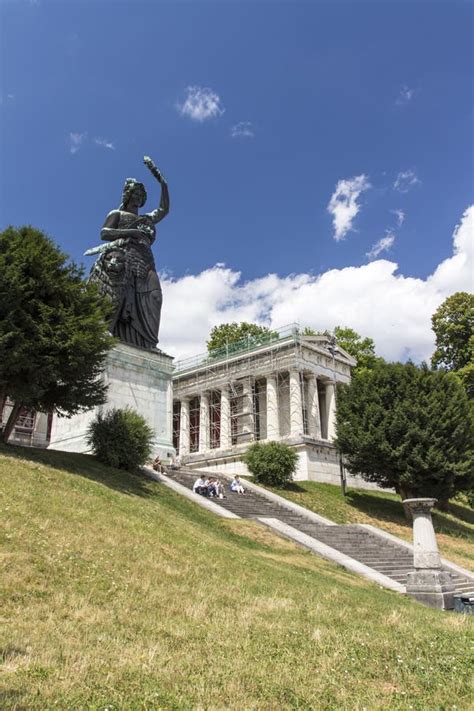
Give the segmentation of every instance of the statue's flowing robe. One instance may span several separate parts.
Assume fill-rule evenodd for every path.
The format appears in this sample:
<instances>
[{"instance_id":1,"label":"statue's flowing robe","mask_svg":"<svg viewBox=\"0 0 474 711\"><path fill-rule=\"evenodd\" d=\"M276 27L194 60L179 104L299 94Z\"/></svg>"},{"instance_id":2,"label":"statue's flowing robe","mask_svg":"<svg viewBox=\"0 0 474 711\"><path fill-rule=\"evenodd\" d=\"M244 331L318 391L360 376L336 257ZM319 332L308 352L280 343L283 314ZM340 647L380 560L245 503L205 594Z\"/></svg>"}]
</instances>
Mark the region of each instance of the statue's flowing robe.
<instances>
[{"instance_id":1,"label":"statue's flowing robe","mask_svg":"<svg viewBox=\"0 0 474 711\"><path fill-rule=\"evenodd\" d=\"M146 225L154 230L149 237L145 234L138 239L129 237L124 243L116 247L112 241L93 266L90 275L90 281L98 283L102 291L111 298L115 308L110 327L111 333L125 343L147 349L155 349L158 339L162 301L162 292L151 249L151 245L154 239L155 230L153 222L148 215L136 215L120 210L118 229L136 229L141 225Z\"/></svg>"}]
</instances>

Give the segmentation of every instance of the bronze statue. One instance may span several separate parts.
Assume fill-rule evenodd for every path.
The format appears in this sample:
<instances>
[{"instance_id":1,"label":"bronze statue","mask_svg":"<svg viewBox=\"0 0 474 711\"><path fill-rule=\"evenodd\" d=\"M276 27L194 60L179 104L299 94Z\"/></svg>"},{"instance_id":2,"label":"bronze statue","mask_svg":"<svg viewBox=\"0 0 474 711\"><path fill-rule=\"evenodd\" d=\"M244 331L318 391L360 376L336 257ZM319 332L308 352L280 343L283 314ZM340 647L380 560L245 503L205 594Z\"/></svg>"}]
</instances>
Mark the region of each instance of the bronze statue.
<instances>
[{"instance_id":1,"label":"bronze statue","mask_svg":"<svg viewBox=\"0 0 474 711\"><path fill-rule=\"evenodd\" d=\"M158 208L149 213L139 215L138 210L145 205L147 197L144 185L133 178L128 178L125 182L120 206L108 214L101 232L101 239L107 241L107 245L100 246L86 251L85 255L101 254L93 266L89 277L90 281L98 284L102 292L112 300L114 312L110 326L111 333L125 343L147 349L155 349L158 339L162 301L161 287L155 267L151 246L155 239L155 225L169 213L169 195L166 181L151 159L145 155L144 162L161 186L161 200Z\"/></svg>"}]
</instances>

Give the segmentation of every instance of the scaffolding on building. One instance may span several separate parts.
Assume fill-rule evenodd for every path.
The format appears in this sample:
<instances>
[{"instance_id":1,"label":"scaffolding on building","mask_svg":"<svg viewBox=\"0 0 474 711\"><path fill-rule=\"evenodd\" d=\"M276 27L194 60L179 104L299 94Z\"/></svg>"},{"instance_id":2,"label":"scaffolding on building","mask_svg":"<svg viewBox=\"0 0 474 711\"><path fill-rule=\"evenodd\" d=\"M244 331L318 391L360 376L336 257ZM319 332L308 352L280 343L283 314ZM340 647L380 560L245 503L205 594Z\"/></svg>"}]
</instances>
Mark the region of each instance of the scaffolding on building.
<instances>
[{"instance_id":1,"label":"scaffolding on building","mask_svg":"<svg viewBox=\"0 0 474 711\"><path fill-rule=\"evenodd\" d=\"M275 378L276 392L273 415L278 418L280 437L286 437L293 431L292 418L302 417L303 434L309 434L309 387L306 374L314 369L314 362L306 357L304 345L308 346L307 339L296 322L257 338L249 338L218 350L176 362L173 379L177 398L189 397L189 421L190 433L189 449L191 453L199 450L201 412L202 402L208 407L209 437L208 449L217 449L220 445L220 435L223 427L220 394L224 387L229 395L230 436L232 446L267 438L267 423L266 380L270 377ZM335 355L330 350L330 339L325 334L314 338L327 355L319 355L320 367L326 370L328 382L335 379ZM299 372L299 401L303 404L300 416L292 405L291 398L295 386L290 384L290 372ZM179 451L180 423L179 402L173 410L173 431L174 445ZM319 412L325 411L325 394L323 388L317 392ZM322 431L322 437L327 436L327 432Z\"/></svg>"}]
</instances>

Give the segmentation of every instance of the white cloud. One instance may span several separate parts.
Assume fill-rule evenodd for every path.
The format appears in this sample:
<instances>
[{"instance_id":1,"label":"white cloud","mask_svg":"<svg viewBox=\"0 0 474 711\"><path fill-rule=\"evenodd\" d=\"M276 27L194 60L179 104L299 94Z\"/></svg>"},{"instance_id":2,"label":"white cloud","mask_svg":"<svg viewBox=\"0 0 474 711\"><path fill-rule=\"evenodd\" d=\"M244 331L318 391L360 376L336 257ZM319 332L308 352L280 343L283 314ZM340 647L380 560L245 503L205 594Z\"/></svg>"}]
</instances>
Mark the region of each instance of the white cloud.
<instances>
[{"instance_id":1,"label":"white cloud","mask_svg":"<svg viewBox=\"0 0 474 711\"><path fill-rule=\"evenodd\" d=\"M392 209L394 210L389 211L396 216L397 220L397 226L399 227L404 223L406 214L403 210L399 209Z\"/></svg>"},{"instance_id":2,"label":"white cloud","mask_svg":"<svg viewBox=\"0 0 474 711\"><path fill-rule=\"evenodd\" d=\"M251 138L255 136L253 126L251 122L244 121L237 124L231 127L231 134L232 138L236 138L241 137Z\"/></svg>"},{"instance_id":3,"label":"white cloud","mask_svg":"<svg viewBox=\"0 0 474 711\"><path fill-rule=\"evenodd\" d=\"M110 150L115 150L115 146L114 143L106 139L100 138L95 138L94 141L96 145L103 147Z\"/></svg>"},{"instance_id":4,"label":"white cloud","mask_svg":"<svg viewBox=\"0 0 474 711\"><path fill-rule=\"evenodd\" d=\"M404 193L408 192L411 188L421 182L417 176L414 170L408 168L408 170L399 172L393 184L393 188L398 191Z\"/></svg>"},{"instance_id":5,"label":"white cloud","mask_svg":"<svg viewBox=\"0 0 474 711\"><path fill-rule=\"evenodd\" d=\"M434 338L431 329L431 315L445 298L456 291L471 291L473 287L474 249L472 237L474 230L474 205L467 209L453 235L453 256L444 260L427 279L409 277L398 273L398 264L382 258L361 266L333 269L316 276L306 273L282 277L272 274L246 282L242 281L240 273L219 264L196 275L188 275L175 280L168 276L163 276L164 304L160 347L179 359L205 351L205 342L212 327L223 322L247 320L265 324L276 328L295 321L319 330L332 329L337 325L346 325L374 339L379 353L389 359L429 359L434 347Z\"/></svg>"},{"instance_id":6,"label":"white cloud","mask_svg":"<svg viewBox=\"0 0 474 711\"><path fill-rule=\"evenodd\" d=\"M395 237L392 233L388 233L387 235L376 242L372 247L370 251L365 254L370 259L374 259L379 256L382 252L389 250L393 245L395 241Z\"/></svg>"},{"instance_id":7,"label":"white cloud","mask_svg":"<svg viewBox=\"0 0 474 711\"><path fill-rule=\"evenodd\" d=\"M71 132L69 135L69 150L71 154L77 153L81 147L85 139L87 134L86 133Z\"/></svg>"},{"instance_id":8,"label":"white cloud","mask_svg":"<svg viewBox=\"0 0 474 711\"><path fill-rule=\"evenodd\" d=\"M224 109L222 105L219 95L210 88L195 86L189 86L186 90L186 97L183 103L177 105L177 108L181 115L186 116L196 121L200 122L217 117L224 113Z\"/></svg>"},{"instance_id":9,"label":"white cloud","mask_svg":"<svg viewBox=\"0 0 474 711\"><path fill-rule=\"evenodd\" d=\"M338 182L327 208L333 217L334 233L334 239L337 241L343 240L348 231L352 229L352 224L354 219L360 210L360 206L357 201L361 193L371 187L370 183L366 175L362 174L349 179L343 179Z\"/></svg>"},{"instance_id":10,"label":"white cloud","mask_svg":"<svg viewBox=\"0 0 474 711\"><path fill-rule=\"evenodd\" d=\"M401 89L398 96L396 100L396 104L400 106L408 104L412 99L415 93L415 90L405 85Z\"/></svg>"}]
</instances>

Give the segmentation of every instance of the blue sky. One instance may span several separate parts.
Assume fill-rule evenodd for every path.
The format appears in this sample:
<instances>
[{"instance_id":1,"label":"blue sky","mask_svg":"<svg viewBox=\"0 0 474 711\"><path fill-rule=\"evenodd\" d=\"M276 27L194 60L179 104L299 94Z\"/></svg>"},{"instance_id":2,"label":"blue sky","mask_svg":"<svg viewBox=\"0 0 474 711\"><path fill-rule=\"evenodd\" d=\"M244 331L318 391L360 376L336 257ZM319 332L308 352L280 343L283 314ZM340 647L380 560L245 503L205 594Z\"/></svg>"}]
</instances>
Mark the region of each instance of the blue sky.
<instances>
[{"instance_id":1,"label":"blue sky","mask_svg":"<svg viewBox=\"0 0 474 711\"><path fill-rule=\"evenodd\" d=\"M180 356L201 349L210 326L230 318L250 318L278 326L277 319L300 320L324 328L346 322L373 337L387 357L427 357L430 347L428 316L448 293L473 285L465 263L441 286L430 281L438 266L453 255L453 230L461 222L463 250L470 250L472 224L462 217L473 201L473 60L471 2L366 2L252 1L186 2L2 0L1 7L1 225L30 223L44 230L79 262L85 249L96 244L104 216L119 203L123 180L130 175L146 181L150 210L160 194L142 163L142 156L150 153L168 179L173 210L159 228L154 258L164 277L163 339L167 348ZM373 282L396 286L392 300L403 299L404 319L382 306ZM414 325L408 321L422 299L424 317ZM363 304L353 305L361 288L369 292ZM323 286L333 276L337 282L332 292ZM380 328L390 320L392 332ZM186 306L192 298L196 314Z\"/></svg>"}]
</instances>

